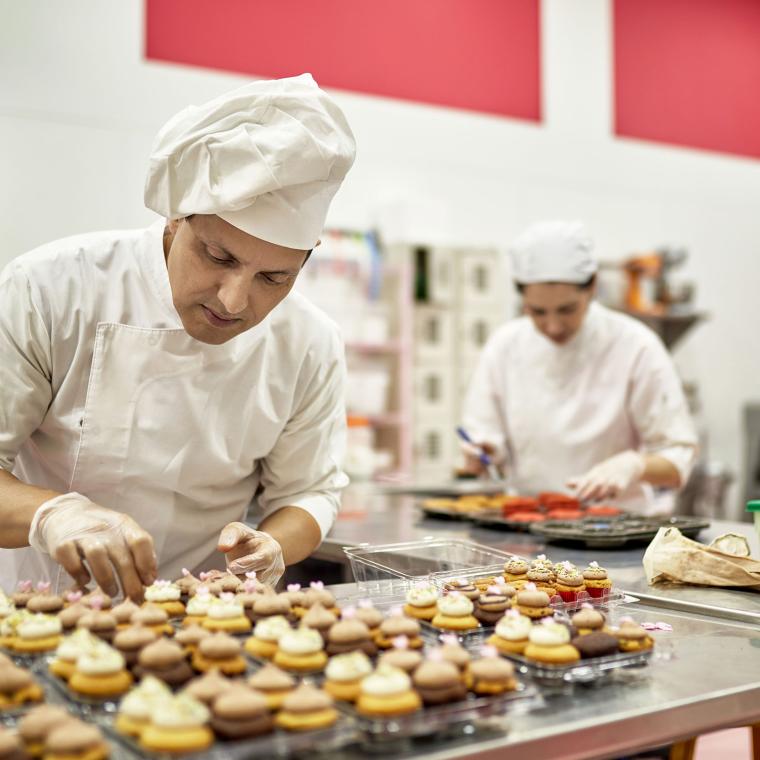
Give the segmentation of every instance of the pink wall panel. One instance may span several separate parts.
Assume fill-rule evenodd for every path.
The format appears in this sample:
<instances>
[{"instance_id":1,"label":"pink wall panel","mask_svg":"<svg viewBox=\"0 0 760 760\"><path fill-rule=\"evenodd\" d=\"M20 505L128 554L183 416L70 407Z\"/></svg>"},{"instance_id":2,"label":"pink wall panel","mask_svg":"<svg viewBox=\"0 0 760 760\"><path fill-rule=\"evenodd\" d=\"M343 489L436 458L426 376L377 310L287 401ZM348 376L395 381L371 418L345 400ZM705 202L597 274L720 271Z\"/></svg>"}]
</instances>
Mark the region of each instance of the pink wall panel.
<instances>
[{"instance_id":1,"label":"pink wall panel","mask_svg":"<svg viewBox=\"0 0 760 760\"><path fill-rule=\"evenodd\" d=\"M614 0L615 130L617 135L760 158L760 0Z\"/></svg>"},{"instance_id":2,"label":"pink wall panel","mask_svg":"<svg viewBox=\"0 0 760 760\"><path fill-rule=\"evenodd\" d=\"M310 71L321 85L330 87L539 121L541 117L539 54L539 0L264 0L146 0L146 58L268 77L282 77Z\"/></svg>"}]
</instances>

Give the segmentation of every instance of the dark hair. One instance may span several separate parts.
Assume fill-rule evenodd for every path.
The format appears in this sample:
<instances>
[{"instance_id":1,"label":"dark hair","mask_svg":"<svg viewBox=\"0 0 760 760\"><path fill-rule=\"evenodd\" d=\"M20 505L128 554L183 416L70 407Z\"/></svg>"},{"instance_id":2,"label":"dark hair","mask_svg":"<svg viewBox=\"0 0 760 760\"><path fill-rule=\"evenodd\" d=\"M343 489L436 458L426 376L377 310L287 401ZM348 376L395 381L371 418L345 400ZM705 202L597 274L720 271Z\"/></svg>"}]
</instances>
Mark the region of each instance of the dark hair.
<instances>
[{"instance_id":1,"label":"dark hair","mask_svg":"<svg viewBox=\"0 0 760 760\"><path fill-rule=\"evenodd\" d=\"M544 284L573 284L580 290L587 290L593 287L596 279L596 274L594 274L588 279L581 283L564 283L551 281ZM527 284L515 281L515 285L516 289L520 294L524 293L524 290Z\"/></svg>"}]
</instances>

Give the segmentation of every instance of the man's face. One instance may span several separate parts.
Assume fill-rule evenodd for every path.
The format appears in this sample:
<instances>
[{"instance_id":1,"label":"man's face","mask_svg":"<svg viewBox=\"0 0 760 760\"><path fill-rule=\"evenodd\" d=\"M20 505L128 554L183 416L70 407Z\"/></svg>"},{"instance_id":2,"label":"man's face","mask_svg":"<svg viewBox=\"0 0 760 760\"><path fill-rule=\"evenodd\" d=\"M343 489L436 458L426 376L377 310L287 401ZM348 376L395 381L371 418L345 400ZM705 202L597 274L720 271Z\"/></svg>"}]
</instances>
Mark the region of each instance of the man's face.
<instances>
[{"instance_id":1,"label":"man's face","mask_svg":"<svg viewBox=\"0 0 760 760\"><path fill-rule=\"evenodd\" d=\"M555 283L538 283L523 286L523 312L530 317L538 331L560 346L571 340L581 327L593 295L593 287L583 289L573 284Z\"/></svg>"},{"instance_id":2,"label":"man's face","mask_svg":"<svg viewBox=\"0 0 760 760\"><path fill-rule=\"evenodd\" d=\"M307 256L307 251L287 248L253 237L214 215L195 215L189 218L169 222L164 240L164 249L174 305L188 334L204 343L221 344L260 323L289 293Z\"/></svg>"}]
</instances>

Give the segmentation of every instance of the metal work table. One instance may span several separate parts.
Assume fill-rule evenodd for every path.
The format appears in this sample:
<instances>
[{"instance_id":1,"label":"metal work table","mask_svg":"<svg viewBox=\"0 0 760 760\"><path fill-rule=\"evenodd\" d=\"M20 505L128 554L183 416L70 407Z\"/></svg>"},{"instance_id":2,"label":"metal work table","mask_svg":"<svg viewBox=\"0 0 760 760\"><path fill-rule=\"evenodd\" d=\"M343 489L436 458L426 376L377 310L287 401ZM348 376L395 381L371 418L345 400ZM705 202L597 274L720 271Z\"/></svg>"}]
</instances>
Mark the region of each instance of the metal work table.
<instances>
[{"instance_id":1,"label":"metal work table","mask_svg":"<svg viewBox=\"0 0 760 760\"><path fill-rule=\"evenodd\" d=\"M576 691L548 696L545 708L513 718L511 728L492 728L464 738L389 749L393 757L455 758L468 757L483 759L529 757L533 760L613 758L660 744L666 744L717 729L760 722L760 594L728 590L668 587L652 589L646 583L641 565L642 547L623 550L582 550L545 544L533 535L481 529L467 523L424 519L411 497L381 494L371 488L355 488L345 496L343 514L317 554L323 560L345 564L342 546L365 542L376 544L415 540L428 535L464 537L511 552L532 556L542 552L580 564L595 558L609 570L618 587L641 595L641 602L625 606L625 612L638 620L671 623L674 632L656 632L657 651L673 652L672 660L658 659L642 671L619 672L611 682L594 687L574 687ZM760 554L757 538L751 524L717 522L700 537L704 540L729 530L747 535L755 555ZM345 758L366 758L365 751L349 750L340 755ZM743 621L724 619L737 614Z\"/></svg>"}]
</instances>

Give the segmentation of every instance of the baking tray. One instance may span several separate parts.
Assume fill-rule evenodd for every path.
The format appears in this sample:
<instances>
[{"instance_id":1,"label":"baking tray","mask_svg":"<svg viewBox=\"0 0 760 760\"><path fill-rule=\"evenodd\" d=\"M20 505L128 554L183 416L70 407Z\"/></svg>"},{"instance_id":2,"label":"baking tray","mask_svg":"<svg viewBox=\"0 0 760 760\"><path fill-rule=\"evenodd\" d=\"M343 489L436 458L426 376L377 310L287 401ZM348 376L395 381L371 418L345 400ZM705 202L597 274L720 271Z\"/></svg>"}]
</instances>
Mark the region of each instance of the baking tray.
<instances>
[{"instance_id":1,"label":"baking tray","mask_svg":"<svg viewBox=\"0 0 760 760\"><path fill-rule=\"evenodd\" d=\"M651 517L627 515L622 517L608 518L589 518L579 521L549 521L539 524L534 523L531 527L531 532L542 537L548 542L582 544L589 548L617 548L633 543L651 542L661 527L677 527L686 537L695 538L701 530L710 527L710 522L704 519L689 517Z\"/></svg>"}]
</instances>

